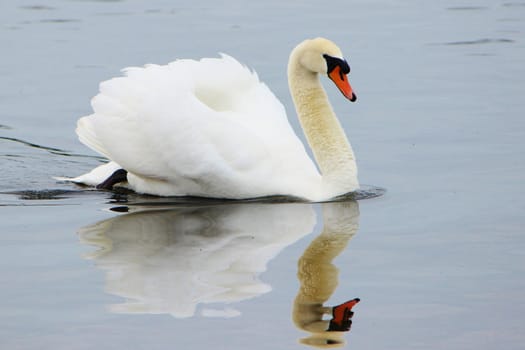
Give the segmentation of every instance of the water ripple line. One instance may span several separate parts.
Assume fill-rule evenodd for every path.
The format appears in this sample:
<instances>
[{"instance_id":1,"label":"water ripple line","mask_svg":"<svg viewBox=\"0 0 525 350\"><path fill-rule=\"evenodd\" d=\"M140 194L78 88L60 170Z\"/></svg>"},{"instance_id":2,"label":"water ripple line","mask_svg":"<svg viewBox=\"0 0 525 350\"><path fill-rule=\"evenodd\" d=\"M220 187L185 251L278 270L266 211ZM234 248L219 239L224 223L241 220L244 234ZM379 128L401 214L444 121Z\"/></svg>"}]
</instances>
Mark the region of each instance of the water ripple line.
<instances>
[{"instance_id":1,"label":"water ripple line","mask_svg":"<svg viewBox=\"0 0 525 350\"><path fill-rule=\"evenodd\" d=\"M69 157L79 157L95 159L100 160L106 160L106 158L100 156L92 155L79 154L70 152L66 150L61 149L37 144L20 139L11 137L0 136L0 140L4 140L19 143L28 146L32 148L40 149L48 152L52 154L64 156Z\"/></svg>"}]
</instances>

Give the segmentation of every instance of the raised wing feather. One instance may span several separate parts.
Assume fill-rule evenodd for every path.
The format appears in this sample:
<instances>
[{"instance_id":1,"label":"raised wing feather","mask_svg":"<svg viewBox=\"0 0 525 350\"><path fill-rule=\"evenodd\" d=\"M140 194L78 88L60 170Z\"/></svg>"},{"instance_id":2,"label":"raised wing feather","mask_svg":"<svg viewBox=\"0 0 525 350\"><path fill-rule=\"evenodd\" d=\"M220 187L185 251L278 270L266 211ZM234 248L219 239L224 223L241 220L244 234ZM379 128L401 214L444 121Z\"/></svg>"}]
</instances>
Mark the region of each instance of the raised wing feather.
<instances>
[{"instance_id":1,"label":"raised wing feather","mask_svg":"<svg viewBox=\"0 0 525 350\"><path fill-rule=\"evenodd\" d=\"M212 59L176 61L164 66L150 65L143 68L129 68L125 70L126 76L109 80L100 84L100 93L91 101L95 113L79 120L77 132L82 142L120 165L131 173L144 178L158 179L175 183L182 179L209 182L204 186L254 186L260 177L262 186L268 186L267 176L281 173L293 179L299 170L301 177L318 176L315 167L306 154L303 146L289 125L283 106L266 86L259 81L256 75L229 56ZM273 191L266 187L260 191Z\"/></svg>"}]
</instances>

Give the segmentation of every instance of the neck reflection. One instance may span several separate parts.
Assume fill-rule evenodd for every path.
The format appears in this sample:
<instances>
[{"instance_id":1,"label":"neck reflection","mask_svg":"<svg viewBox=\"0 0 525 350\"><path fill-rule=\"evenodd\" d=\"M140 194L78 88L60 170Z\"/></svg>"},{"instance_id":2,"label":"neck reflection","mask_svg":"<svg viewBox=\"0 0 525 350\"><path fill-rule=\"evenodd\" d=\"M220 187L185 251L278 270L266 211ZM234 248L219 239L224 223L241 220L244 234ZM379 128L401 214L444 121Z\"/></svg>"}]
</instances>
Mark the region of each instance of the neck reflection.
<instances>
[{"instance_id":1,"label":"neck reflection","mask_svg":"<svg viewBox=\"0 0 525 350\"><path fill-rule=\"evenodd\" d=\"M301 343L323 348L344 346L345 341L342 333L350 330L353 314L352 307L359 302L358 297L332 307L323 305L334 292L338 284L338 268L331 262L345 249L350 239L357 233L358 227L359 213L358 202L352 202L326 203L322 206L324 227L322 231L310 244L306 249L298 262L298 277L300 284L299 290L294 302L292 314L293 320L297 327L310 333L308 337L301 339ZM332 317L328 320L324 317Z\"/></svg>"}]
</instances>

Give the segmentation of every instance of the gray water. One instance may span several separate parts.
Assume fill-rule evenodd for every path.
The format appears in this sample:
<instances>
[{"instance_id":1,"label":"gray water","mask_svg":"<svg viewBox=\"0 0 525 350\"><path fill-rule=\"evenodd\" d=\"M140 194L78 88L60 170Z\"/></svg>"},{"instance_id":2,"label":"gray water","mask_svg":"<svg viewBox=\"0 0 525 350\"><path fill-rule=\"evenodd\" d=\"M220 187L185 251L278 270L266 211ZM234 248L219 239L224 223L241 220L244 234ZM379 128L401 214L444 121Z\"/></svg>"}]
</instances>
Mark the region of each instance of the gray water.
<instances>
[{"instance_id":1,"label":"gray water","mask_svg":"<svg viewBox=\"0 0 525 350\"><path fill-rule=\"evenodd\" d=\"M523 349L525 342L525 199L525 98L525 2L521 0L407 1L252 1L108 1L3 1L0 5L0 349L298 349L329 342L356 349ZM326 204L175 202L127 194L92 191L56 181L51 176L77 176L102 162L76 139L75 120L90 112L89 99L96 94L98 82L117 75L122 67L228 53L253 68L283 102L298 133L285 78L288 51L304 38L326 36L339 44L352 66L351 81L359 101L350 105L327 83L328 93L357 154L361 183L388 189L380 198ZM318 305L334 306L359 296L350 333L325 332L330 318L311 311Z\"/></svg>"}]
</instances>

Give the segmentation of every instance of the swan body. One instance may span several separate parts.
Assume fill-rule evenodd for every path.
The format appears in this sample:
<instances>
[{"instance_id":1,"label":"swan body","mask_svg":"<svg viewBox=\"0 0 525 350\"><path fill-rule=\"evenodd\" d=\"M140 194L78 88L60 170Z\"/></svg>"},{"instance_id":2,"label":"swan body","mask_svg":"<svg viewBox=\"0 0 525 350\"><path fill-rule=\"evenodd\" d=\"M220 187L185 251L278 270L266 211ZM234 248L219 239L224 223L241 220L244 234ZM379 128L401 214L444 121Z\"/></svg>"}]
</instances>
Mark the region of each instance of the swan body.
<instances>
[{"instance_id":1,"label":"swan body","mask_svg":"<svg viewBox=\"0 0 525 350\"><path fill-rule=\"evenodd\" d=\"M219 58L206 58L199 60L178 60L165 65L152 65L124 69L125 75L100 83L100 93L92 99L93 114L79 119L76 131L81 142L108 158L110 162L70 181L95 186L106 180L118 169L127 170L127 183L121 184L137 192L163 196L193 196L240 199L279 195L293 196L315 201L326 200L355 190L359 187L354 156L343 130L334 114L319 80L319 74L334 73L329 76L350 100L356 99L346 79L349 68L337 46L327 39L317 38L300 43L291 53L288 68L289 85L301 124L319 167L310 159L303 145L288 122L284 107L264 83L260 82L257 75L231 57L223 55Z\"/></svg>"}]
</instances>

